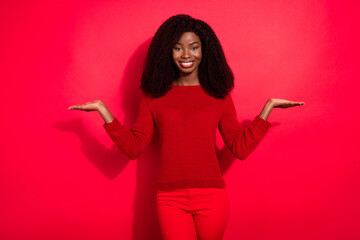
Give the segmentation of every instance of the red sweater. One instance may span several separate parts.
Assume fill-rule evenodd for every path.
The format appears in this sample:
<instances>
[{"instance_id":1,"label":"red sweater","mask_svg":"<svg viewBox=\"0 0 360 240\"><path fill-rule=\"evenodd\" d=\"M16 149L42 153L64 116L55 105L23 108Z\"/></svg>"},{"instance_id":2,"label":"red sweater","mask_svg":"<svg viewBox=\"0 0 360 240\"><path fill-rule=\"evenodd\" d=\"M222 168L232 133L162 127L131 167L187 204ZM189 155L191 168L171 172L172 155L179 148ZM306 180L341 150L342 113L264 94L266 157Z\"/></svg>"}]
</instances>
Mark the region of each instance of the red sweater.
<instances>
[{"instance_id":1,"label":"red sweater","mask_svg":"<svg viewBox=\"0 0 360 240\"><path fill-rule=\"evenodd\" d=\"M139 106L137 119L130 129L120 124L116 118L110 123L104 124L104 128L121 151L131 159L137 159L151 141L154 130L158 130L160 153L160 167L157 182L157 190L165 190L194 187L204 187L225 188L225 183L220 171L215 149L215 133L218 128L226 145L237 158L244 159L252 152L267 132L271 125L268 121L256 116L249 128L244 128L238 121L232 98L230 94L224 99L218 99L207 95L200 85L193 86L174 86L163 97L155 98L143 95Z\"/></svg>"}]
</instances>

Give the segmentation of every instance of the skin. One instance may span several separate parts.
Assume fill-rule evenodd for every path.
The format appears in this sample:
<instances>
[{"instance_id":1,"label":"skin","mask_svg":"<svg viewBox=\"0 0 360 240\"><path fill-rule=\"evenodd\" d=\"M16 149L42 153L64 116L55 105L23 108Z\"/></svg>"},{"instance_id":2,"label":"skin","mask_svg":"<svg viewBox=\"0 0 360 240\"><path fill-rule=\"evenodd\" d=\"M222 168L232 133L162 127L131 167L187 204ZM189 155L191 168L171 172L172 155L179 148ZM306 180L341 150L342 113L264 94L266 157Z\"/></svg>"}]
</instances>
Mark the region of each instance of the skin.
<instances>
[{"instance_id":1,"label":"skin","mask_svg":"<svg viewBox=\"0 0 360 240\"><path fill-rule=\"evenodd\" d=\"M201 42L199 37L195 33L191 32L184 32L174 47L172 51L173 60L175 64L179 70L179 78L173 81L172 85L182 86L199 85L198 72L198 67L201 61L202 57ZM105 123L111 123L114 118L104 103L100 100L96 100L83 104L73 105L68 108L70 110L93 111L98 111L102 118L104 119ZM262 110L259 115L260 118L267 120L271 112L275 108L286 108L304 105L304 102L299 102L282 99L270 98L265 104ZM185 67L180 64L184 61L194 61L193 65L190 67Z\"/></svg>"},{"instance_id":2,"label":"skin","mask_svg":"<svg viewBox=\"0 0 360 240\"><path fill-rule=\"evenodd\" d=\"M200 39L195 33L191 32L184 32L174 47L172 51L173 60L176 66L179 70L179 78L174 80L173 85L183 86L196 85L200 85L198 77L198 67L200 63L202 58L202 54L201 43ZM194 63L191 67L182 66L182 62L190 61Z\"/></svg>"}]
</instances>

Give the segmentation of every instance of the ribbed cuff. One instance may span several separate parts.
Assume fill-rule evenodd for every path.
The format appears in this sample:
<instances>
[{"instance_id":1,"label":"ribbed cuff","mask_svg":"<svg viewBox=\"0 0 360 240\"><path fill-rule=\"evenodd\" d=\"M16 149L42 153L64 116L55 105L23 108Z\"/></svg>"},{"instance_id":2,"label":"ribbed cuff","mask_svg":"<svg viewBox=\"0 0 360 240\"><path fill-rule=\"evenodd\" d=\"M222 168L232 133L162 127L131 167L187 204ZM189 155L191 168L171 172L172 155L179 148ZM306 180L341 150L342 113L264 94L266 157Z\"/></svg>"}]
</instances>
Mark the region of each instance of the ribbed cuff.
<instances>
[{"instance_id":1,"label":"ribbed cuff","mask_svg":"<svg viewBox=\"0 0 360 240\"><path fill-rule=\"evenodd\" d=\"M268 131L268 129L272 126L270 125L272 124L267 121L259 117L259 115L257 116L256 117L253 122L254 125L258 127L264 131Z\"/></svg>"},{"instance_id":2,"label":"ribbed cuff","mask_svg":"<svg viewBox=\"0 0 360 240\"><path fill-rule=\"evenodd\" d=\"M112 122L108 123L104 123L103 125L106 130L109 131L117 130L122 127L122 126L117 119L118 118L114 118Z\"/></svg>"}]
</instances>

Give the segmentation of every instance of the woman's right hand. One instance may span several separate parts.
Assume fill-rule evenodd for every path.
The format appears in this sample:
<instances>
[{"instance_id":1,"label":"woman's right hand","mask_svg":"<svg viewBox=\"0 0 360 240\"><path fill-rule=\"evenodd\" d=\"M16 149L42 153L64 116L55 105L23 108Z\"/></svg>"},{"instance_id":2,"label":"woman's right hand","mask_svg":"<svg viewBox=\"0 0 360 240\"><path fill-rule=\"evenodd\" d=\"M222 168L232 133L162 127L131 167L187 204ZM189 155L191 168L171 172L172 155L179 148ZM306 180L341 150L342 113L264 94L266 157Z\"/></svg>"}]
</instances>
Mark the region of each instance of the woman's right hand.
<instances>
[{"instance_id":1,"label":"woman's right hand","mask_svg":"<svg viewBox=\"0 0 360 240\"><path fill-rule=\"evenodd\" d=\"M73 105L68 108L68 110L74 110L91 111L99 111L99 110L102 105L104 106L104 103L100 100L95 100L91 102L88 102L84 104Z\"/></svg>"},{"instance_id":2,"label":"woman's right hand","mask_svg":"<svg viewBox=\"0 0 360 240\"><path fill-rule=\"evenodd\" d=\"M100 100L94 100L94 101L83 104L73 105L68 108L70 110L74 110L91 111L98 111L102 117L104 119L105 123L109 123L113 121L114 119L114 118L104 103Z\"/></svg>"}]
</instances>

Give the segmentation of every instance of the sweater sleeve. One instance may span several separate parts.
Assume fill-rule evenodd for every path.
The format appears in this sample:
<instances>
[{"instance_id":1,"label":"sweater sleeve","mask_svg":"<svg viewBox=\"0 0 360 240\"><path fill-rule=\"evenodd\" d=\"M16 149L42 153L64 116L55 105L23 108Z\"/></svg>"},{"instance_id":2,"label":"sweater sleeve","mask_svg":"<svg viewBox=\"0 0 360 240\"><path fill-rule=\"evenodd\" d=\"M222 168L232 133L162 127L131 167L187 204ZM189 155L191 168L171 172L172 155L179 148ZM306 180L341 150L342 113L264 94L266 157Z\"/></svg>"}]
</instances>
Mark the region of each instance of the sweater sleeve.
<instances>
[{"instance_id":1,"label":"sweater sleeve","mask_svg":"<svg viewBox=\"0 0 360 240\"><path fill-rule=\"evenodd\" d=\"M138 108L138 113L137 118L135 122L130 129L122 125L116 117L112 122L103 124L106 131L117 146L123 153L133 160L138 158L145 149L150 142L151 141L155 126L155 122L151 111L149 101L147 96L143 95Z\"/></svg>"},{"instance_id":2,"label":"sweater sleeve","mask_svg":"<svg viewBox=\"0 0 360 240\"><path fill-rule=\"evenodd\" d=\"M249 127L245 128L238 122L236 112L234 105L233 100L230 94L225 98L225 103L224 110L219 123L218 127L224 141L226 145L237 158L242 160L246 158L256 147L266 134L272 124L258 116L257 115Z\"/></svg>"}]
</instances>

